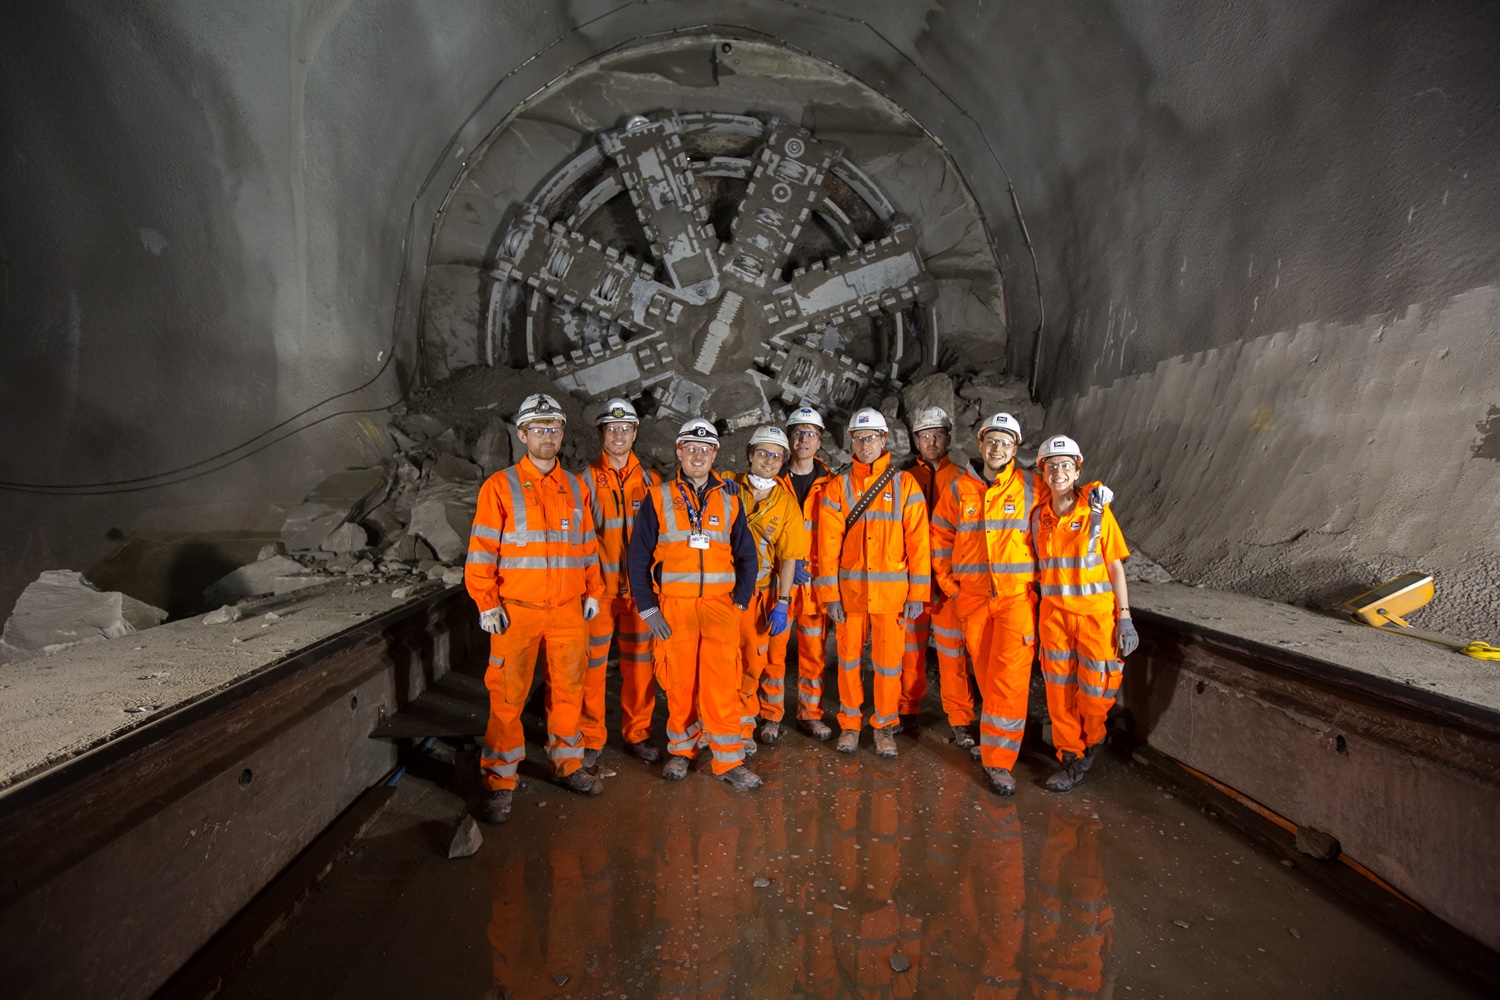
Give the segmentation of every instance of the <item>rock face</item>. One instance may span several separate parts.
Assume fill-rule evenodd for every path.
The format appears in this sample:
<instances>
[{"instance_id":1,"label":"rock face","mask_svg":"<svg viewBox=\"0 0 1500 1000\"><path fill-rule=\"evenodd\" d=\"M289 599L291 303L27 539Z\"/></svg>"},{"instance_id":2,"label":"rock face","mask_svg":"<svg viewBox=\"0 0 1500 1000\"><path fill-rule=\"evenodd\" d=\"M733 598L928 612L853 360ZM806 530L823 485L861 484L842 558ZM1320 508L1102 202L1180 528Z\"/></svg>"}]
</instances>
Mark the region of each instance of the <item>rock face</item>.
<instances>
[{"instance_id":1,"label":"rock face","mask_svg":"<svg viewBox=\"0 0 1500 1000\"><path fill-rule=\"evenodd\" d=\"M277 578L303 572L303 566L295 560L283 555L278 555L242 567L226 575L207 589L204 595L205 603L209 605L231 604L240 599L274 592Z\"/></svg>"},{"instance_id":2,"label":"rock face","mask_svg":"<svg viewBox=\"0 0 1500 1000\"><path fill-rule=\"evenodd\" d=\"M0 639L0 663L12 662L50 653L80 644L121 637L161 623L167 616L166 612L118 592L102 592L77 572L66 570L45 571L22 593Z\"/></svg>"}]
</instances>

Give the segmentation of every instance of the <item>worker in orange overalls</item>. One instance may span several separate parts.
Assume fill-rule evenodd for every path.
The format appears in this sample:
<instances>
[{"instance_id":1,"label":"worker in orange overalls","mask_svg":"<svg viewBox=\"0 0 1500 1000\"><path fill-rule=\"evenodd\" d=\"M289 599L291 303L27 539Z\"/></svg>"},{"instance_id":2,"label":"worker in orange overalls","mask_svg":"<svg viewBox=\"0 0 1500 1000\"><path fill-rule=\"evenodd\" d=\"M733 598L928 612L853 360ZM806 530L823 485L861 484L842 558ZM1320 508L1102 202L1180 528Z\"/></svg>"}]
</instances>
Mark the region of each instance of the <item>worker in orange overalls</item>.
<instances>
[{"instance_id":1,"label":"worker in orange overalls","mask_svg":"<svg viewBox=\"0 0 1500 1000\"><path fill-rule=\"evenodd\" d=\"M603 593L588 485L561 468L557 460L567 417L556 400L547 394L534 394L524 399L516 417L517 435L527 452L518 463L491 476L480 489L465 568L466 587L480 610L480 626L491 635L489 664L484 678L490 693L490 715L481 755L484 795L477 818L490 823L503 822L510 813L518 766L525 754L520 714L530 692L539 645L546 635L548 756L562 785L587 796L602 793L602 784L582 767L584 752L580 722L588 644L586 623L598 613Z\"/></svg>"},{"instance_id":2,"label":"worker in orange overalls","mask_svg":"<svg viewBox=\"0 0 1500 1000\"><path fill-rule=\"evenodd\" d=\"M914 724L927 690L926 651L930 635L937 652L942 706L951 728L955 745L966 750L977 745L971 728L976 720L972 673L965 651L964 639L955 608L935 586L930 607L916 620L908 622L902 666L901 722L896 731ZM930 528L935 504L964 469L947 456L951 442L951 421L943 408L932 406L920 408L910 426L919 456L908 468L926 498Z\"/></svg>"},{"instance_id":3,"label":"worker in orange overalls","mask_svg":"<svg viewBox=\"0 0 1500 1000\"><path fill-rule=\"evenodd\" d=\"M605 714L606 667L611 640L618 635L621 682L621 734L626 752L649 764L660 760L660 750L650 742L650 726L655 706L651 638L631 597L623 565L632 522L661 476L639 462L633 451L640 419L633 405L622 397L608 400L596 421L602 444L601 455L591 463L586 475L592 484L593 512L605 598L601 614L590 620L588 665L583 706L584 766L592 769L606 741Z\"/></svg>"},{"instance_id":4,"label":"worker in orange overalls","mask_svg":"<svg viewBox=\"0 0 1500 1000\"><path fill-rule=\"evenodd\" d=\"M798 673L797 721L802 729L816 740L825 741L833 737L833 729L823 720L822 695L823 676L826 668L826 618L813 587L811 569L816 563L817 538L815 527L823 489L833 474L817 456L825 427L822 417L814 408L803 406L789 414L787 430L792 456L777 481L793 495L802 508L809 544L809 556L798 560L789 612L796 630ZM784 712L786 657L791 631L771 638L760 697L762 723L758 736L761 743L774 744L779 738Z\"/></svg>"},{"instance_id":5,"label":"worker in orange overalls","mask_svg":"<svg viewBox=\"0 0 1500 1000\"><path fill-rule=\"evenodd\" d=\"M874 669L874 739L876 756L890 758L898 755L893 730L899 716L901 665L906 622L919 617L930 594L929 534L926 502L913 476L892 467L885 446L889 432L880 411L864 407L853 414L848 426L854 458L851 469L829 481L824 490L818 518L815 588L829 618L837 625L841 733L835 749L845 753L856 753L863 720L862 650L868 635Z\"/></svg>"},{"instance_id":6,"label":"worker in orange overalls","mask_svg":"<svg viewBox=\"0 0 1500 1000\"><path fill-rule=\"evenodd\" d=\"M786 434L776 426L761 426L753 433L747 448L748 473L729 477L740 486L742 501L747 511L747 523L756 543L758 570L755 594L746 614L741 619L740 651L742 659L742 705L740 723L747 758L756 754L754 734L762 681L769 660L768 649L771 640L787 633L796 563L808 556L808 542L802 509L791 492L774 479L790 450Z\"/></svg>"},{"instance_id":7,"label":"worker in orange overalls","mask_svg":"<svg viewBox=\"0 0 1500 1000\"><path fill-rule=\"evenodd\" d=\"M1103 503L1091 503L1092 486L1078 489L1082 452L1070 437L1059 435L1047 438L1037 457L1051 494L1049 502L1038 504L1030 518L1037 560L1040 601L1038 628L1049 715L1060 768L1045 782L1049 791L1067 792L1083 780L1106 736L1105 720L1121 682L1124 658L1138 646L1138 636L1131 620L1123 560L1130 554L1111 510Z\"/></svg>"},{"instance_id":8,"label":"worker in orange overalls","mask_svg":"<svg viewBox=\"0 0 1500 1000\"><path fill-rule=\"evenodd\" d=\"M652 490L637 516L627 549L626 566L631 591L642 619L654 636L654 667L668 700L668 760L662 776L670 781L684 778L703 732L712 752L712 773L744 791L759 787L762 780L745 766L740 724L741 710L739 648L740 617L750 605L758 573L755 543L747 524L739 486L712 473L719 443L715 427L706 420L694 419L683 425L677 437L678 474Z\"/></svg>"}]
</instances>

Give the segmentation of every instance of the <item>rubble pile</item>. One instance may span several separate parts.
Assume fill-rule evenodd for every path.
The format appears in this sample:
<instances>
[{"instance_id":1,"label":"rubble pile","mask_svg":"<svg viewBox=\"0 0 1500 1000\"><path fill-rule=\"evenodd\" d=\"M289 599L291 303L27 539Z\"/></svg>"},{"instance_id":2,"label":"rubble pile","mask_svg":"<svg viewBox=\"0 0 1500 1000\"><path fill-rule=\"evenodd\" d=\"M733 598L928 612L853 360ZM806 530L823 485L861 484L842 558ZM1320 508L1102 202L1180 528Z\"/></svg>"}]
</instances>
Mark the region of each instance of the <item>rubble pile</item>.
<instances>
[{"instance_id":1,"label":"rubble pile","mask_svg":"<svg viewBox=\"0 0 1500 1000\"><path fill-rule=\"evenodd\" d=\"M167 612L118 592L103 592L79 573L69 570L46 571L21 594L0 638L0 663L10 663L50 654L79 645L125 636L159 624L167 617Z\"/></svg>"}]
</instances>

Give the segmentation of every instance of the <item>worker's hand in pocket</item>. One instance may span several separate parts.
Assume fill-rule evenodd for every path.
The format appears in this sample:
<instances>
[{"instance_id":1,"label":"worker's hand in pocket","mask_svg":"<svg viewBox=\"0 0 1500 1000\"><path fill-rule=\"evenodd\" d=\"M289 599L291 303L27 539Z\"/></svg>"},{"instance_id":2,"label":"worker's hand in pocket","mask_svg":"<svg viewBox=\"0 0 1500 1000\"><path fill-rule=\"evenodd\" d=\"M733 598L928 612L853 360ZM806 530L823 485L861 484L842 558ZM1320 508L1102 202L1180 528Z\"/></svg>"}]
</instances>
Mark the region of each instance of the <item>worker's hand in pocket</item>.
<instances>
[{"instance_id":1,"label":"worker's hand in pocket","mask_svg":"<svg viewBox=\"0 0 1500 1000\"><path fill-rule=\"evenodd\" d=\"M797 560L795 565L794 574L794 584L799 586L811 583L812 577L806 560Z\"/></svg>"},{"instance_id":2,"label":"worker's hand in pocket","mask_svg":"<svg viewBox=\"0 0 1500 1000\"><path fill-rule=\"evenodd\" d=\"M768 614L768 630L770 636L778 636L787 630L789 623L789 602L779 601Z\"/></svg>"},{"instance_id":3,"label":"worker's hand in pocket","mask_svg":"<svg viewBox=\"0 0 1500 1000\"><path fill-rule=\"evenodd\" d=\"M640 613L640 617L655 639L665 641L671 637L672 631L661 613L658 609L649 609Z\"/></svg>"},{"instance_id":4,"label":"worker's hand in pocket","mask_svg":"<svg viewBox=\"0 0 1500 1000\"><path fill-rule=\"evenodd\" d=\"M923 609L923 603L918 601L907 601L905 603L901 617L907 621L915 621L921 616Z\"/></svg>"},{"instance_id":5,"label":"worker's hand in pocket","mask_svg":"<svg viewBox=\"0 0 1500 1000\"><path fill-rule=\"evenodd\" d=\"M1121 658L1129 655L1139 647L1139 636L1130 618L1122 618L1117 621L1115 633L1115 646Z\"/></svg>"},{"instance_id":6,"label":"worker's hand in pocket","mask_svg":"<svg viewBox=\"0 0 1500 1000\"><path fill-rule=\"evenodd\" d=\"M585 621L590 621L599 613L600 607L599 601L591 597L586 597L582 603L583 617Z\"/></svg>"},{"instance_id":7,"label":"worker's hand in pocket","mask_svg":"<svg viewBox=\"0 0 1500 1000\"><path fill-rule=\"evenodd\" d=\"M510 623L508 616L501 605L480 613L480 624L482 629L488 633L501 636L508 628Z\"/></svg>"},{"instance_id":8,"label":"worker's hand in pocket","mask_svg":"<svg viewBox=\"0 0 1500 1000\"><path fill-rule=\"evenodd\" d=\"M837 624L843 624L846 620L846 615L841 601L835 601L827 604L824 607L825 612L830 620Z\"/></svg>"},{"instance_id":9,"label":"worker's hand in pocket","mask_svg":"<svg viewBox=\"0 0 1500 1000\"><path fill-rule=\"evenodd\" d=\"M1089 495L1089 506L1092 511L1102 511L1104 507L1112 503L1115 496L1112 490L1101 484L1092 489Z\"/></svg>"}]
</instances>

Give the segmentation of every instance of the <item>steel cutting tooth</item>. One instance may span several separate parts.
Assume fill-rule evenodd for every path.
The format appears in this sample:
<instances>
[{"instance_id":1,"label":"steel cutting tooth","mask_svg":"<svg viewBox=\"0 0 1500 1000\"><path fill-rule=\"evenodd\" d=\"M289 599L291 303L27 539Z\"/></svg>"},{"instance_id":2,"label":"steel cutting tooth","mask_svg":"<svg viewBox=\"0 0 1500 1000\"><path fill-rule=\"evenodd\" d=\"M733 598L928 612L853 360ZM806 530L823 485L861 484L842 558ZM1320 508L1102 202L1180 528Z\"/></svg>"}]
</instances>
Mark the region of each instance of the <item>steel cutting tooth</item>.
<instances>
[{"instance_id":1,"label":"steel cutting tooth","mask_svg":"<svg viewBox=\"0 0 1500 1000\"><path fill-rule=\"evenodd\" d=\"M892 312L914 301L930 298L933 290L930 276L925 272L916 241L916 232L909 222L898 220L887 237L846 254L795 272L791 281L774 290L771 302L764 306L767 322L777 335L807 331L823 325L835 325L883 312Z\"/></svg>"},{"instance_id":2,"label":"steel cutting tooth","mask_svg":"<svg viewBox=\"0 0 1500 1000\"><path fill-rule=\"evenodd\" d=\"M769 123L750 180L733 225L733 240L719 250L724 266L741 279L762 288L768 287L788 260L807 217L823 197L822 185L829 166L840 153L836 145L817 141L808 131L774 119Z\"/></svg>"}]
</instances>

